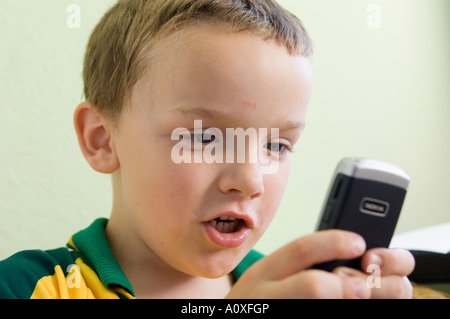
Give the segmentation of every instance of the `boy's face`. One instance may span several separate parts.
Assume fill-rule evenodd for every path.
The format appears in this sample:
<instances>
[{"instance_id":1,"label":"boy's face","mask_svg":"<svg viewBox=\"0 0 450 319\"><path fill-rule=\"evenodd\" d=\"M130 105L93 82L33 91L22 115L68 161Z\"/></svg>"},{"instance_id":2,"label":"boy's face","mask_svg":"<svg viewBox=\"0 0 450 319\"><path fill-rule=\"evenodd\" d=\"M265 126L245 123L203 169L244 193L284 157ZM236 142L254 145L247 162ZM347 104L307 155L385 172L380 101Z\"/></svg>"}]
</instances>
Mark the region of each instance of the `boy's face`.
<instances>
[{"instance_id":1,"label":"boy's face","mask_svg":"<svg viewBox=\"0 0 450 319\"><path fill-rule=\"evenodd\" d=\"M149 69L133 90L129 106L124 108L116 128L111 131L111 145L120 163L120 168L113 174L114 200L112 217L121 221L123 237L127 242L129 254L137 259L193 275L216 277L229 273L250 250L268 227L280 203L289 175L291 155L289 150L299 138L303 127L312 84L312 74L309 60L305 57L289 55L285 47L262 39L248 32L229 32L199 28L185 28L160 41L156 46ZM171 151L179 141L170 139L176 128L185 128L193 133L195 120L202 120L202 129L217 128L226 136L226 128L254 128L279 129L279 138L269 141L272 145L270 161L277 161L277 171L272 174L262 174L259 162L232 163L176 163L172 160ZM194 132L193 141L201 142L204 146L214 142L214 138Z\"/></svg>"}]
</instances>

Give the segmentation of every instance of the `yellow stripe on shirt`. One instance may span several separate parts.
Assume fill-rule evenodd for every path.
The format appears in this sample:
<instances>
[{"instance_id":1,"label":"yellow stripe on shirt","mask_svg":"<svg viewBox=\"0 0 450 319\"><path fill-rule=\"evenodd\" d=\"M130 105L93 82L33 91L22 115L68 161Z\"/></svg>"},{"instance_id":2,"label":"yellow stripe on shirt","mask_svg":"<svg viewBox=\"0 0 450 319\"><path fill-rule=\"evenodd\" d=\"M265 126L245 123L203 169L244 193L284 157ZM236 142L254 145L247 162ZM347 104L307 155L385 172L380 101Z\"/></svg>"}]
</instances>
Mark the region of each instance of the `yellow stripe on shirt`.
<instances>
[{"instance_id":1,"label":"yellow stripe on shirt","mask_svg":"<svg viewBox=\"0 0 450 319\"><path fill-rule=\"evenodd\" d=\"M54 266L55 274L41 278L37 283L30 299L119 299L119 296L113 291L104 286L97 275L81 258L77 258L75 264L69 265L67 271L68 273L66 277L60 265Z\"/></svg>"}]
</instances>

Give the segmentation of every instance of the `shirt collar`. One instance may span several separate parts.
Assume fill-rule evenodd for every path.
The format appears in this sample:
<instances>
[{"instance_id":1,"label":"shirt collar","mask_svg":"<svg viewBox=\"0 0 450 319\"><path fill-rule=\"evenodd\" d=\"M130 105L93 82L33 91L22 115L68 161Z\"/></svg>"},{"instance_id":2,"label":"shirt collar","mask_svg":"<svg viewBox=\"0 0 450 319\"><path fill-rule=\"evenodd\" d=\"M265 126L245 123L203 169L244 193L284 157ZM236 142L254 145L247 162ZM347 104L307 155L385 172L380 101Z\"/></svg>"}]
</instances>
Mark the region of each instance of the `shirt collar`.
<instances>
[{"instance_id":1,"label":"shirt collar","mask_svg":"<svg viewBox=\"0 0 450 319\"><path fill-rule=\"evenodd\" d=\"M134 290L114 256L107 241L104 229L109 219L103 218L98 218L87 228L80 231L72 236L69 241L68 246L79 251L82 254L87 257L89 263L93 266L102 283L107 287L111 289L119 287L123 288L135 297Z\"/></svg>"},{"instance_id":2,"label":"shirt collar","mask_svg":"<svg viewBox=\"0 0 450 319\"><path fill-rule=\"evenodd\" d=\"M119 287L123 288L129 293L135 297L135 293L131 285L117 261L111 250L106 238L104 229L109 219L103 218L97 219L87 228L78 232L71 237L67 246L76 250L88 258L87 262L93 266L103 284L111 289ZM263 257L259 252L252 250L249 253L232 272L236 280L254 263Z\"/></svg>"}]
</instances>

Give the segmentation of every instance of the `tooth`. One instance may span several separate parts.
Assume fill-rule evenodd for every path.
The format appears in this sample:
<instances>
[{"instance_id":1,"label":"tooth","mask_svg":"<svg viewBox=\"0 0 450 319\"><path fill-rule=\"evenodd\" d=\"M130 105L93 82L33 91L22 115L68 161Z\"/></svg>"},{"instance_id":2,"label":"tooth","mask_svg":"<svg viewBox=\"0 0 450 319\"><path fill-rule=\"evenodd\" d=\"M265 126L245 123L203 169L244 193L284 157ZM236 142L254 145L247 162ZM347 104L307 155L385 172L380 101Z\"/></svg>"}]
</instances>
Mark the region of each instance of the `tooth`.
<instances>
[{"instance_id":1,"label":"tooth","mask_svg":"<svg viewBox=\"0 0 450 319\"><path fill-rule=\"evenodd\" d=\"M241 221L237 220L233 223L233 231L237 231L238 229L238 225L239 227L240 222Z\"/></svg>"},{"instance_id":2,"label":"tooth","mask_svg":"<svg viewBox=\"0 0 450 319\"><path fill-rule=\"evenodd\" d=\"M225 226L228 225L224 222L219 222L217 226L217 230L222 233L224 233Z\"/></svg>"},{"instance_id":3,"label":"tooth","mask_svg":"<svg viewBox=\"0 0 450 319\"><path fill-rule=\"evenodd\" d=\"M232 218L230 219L223 219L224 216L217 218L209 222L212 227L215 228L218 232L225 233L229 233L237 231L237 229L241 220L230 216L228 216Z\"/></svg>"},{"instance_id":4,"label":"tooth","mask_svg":"<svg viewBox=\"0 0 450 319\"><path fill-rule=\"evenodd\" d=\"M229 233L231 229L232 223L225 223L223 231L225 233Z\"/></svg>"},{"instance_id":5,"label":"tooth","mask_svg":"<svg viewBox=\"0 0 450 319\"><path fill-rule=\"evenodd\" d=\"M237 221L232 221L234 222L230 223L230 228L229 232L234 232L236 229Z\"/></svg>"},{"instance_id":6,"label":"tooth","mask_svg":"<svg viewBox=\"0 0 450 319\"><path fill-rule=\"evenodd\" d=\"M236 218L235 217L226 215L227 216L220 216L219 219L224 221L229 220L233 220L231 221L238 219Z\"/></svg>"}]
</instances>

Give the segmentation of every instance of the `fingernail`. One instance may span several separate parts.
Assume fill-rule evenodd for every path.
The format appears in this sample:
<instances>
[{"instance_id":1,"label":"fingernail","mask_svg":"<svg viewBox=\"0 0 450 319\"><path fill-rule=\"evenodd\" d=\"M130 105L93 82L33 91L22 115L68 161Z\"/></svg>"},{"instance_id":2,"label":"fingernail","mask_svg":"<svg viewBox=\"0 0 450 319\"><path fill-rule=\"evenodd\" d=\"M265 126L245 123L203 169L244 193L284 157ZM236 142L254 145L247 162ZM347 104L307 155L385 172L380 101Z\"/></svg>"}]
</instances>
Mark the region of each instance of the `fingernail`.
<instances>
[{"instance_id":1,"label":"fingernail","mask_svg":"<svg viewBox=\"0 0 450 319\"><path fill-rule=\"evenodd\" d=\"M354 277L360 274L360 272L352 268L351 268L343 266L337 268L333 271L337 274L344 277Z\"/></svg>"},{"instance_id":2,"label":"fingernail","mask_svg":"<svg viewBox=\"0 0 450 319\"><path fill-rule=\"evenodd\" d=\"M365 251L366 246L364 241L360 236L354 235L352 239L352 243L355 251L356 253L361 254Z\"/></svg>"},{"instance_id":3,"label":"fingernail","mask_svg":"<svg viewBox=\"0 0 450 319\"><path fill-rule=\"evenodd\" d=\"M336 269L335 268L335 273L340 276L344 277L351 280L352 287L354 292L355 298L362 299L367 299L370 295L369 288L367 284L366 280L363 279L359 277L361 273L358 271L351 268L345 267L340 267Z\"/></svg>"},{"instance_id":4,"label":"fingernail","mask_svg":"<svg viewBox=\"0 0 450 319\"><path fill-rule=\"evenodd\" d=\"M373 264L377 265L381 267L383 263L383 260L379 255L375 254L371 254L369 257L369 264Z\"/></svg>"},{"instance_id":5,"label":"fingernail","mask_svg":"<svg viewBox=\"0 0 450 319\"><path fill-rule=\"evenodd\" d=\"M352 278L352 283L353 285L356 298L362 299L367 297L366 289L367 291L366 283L365 281L359 278Z\"/></svg>"}]
</instances>

